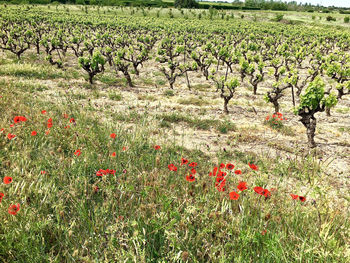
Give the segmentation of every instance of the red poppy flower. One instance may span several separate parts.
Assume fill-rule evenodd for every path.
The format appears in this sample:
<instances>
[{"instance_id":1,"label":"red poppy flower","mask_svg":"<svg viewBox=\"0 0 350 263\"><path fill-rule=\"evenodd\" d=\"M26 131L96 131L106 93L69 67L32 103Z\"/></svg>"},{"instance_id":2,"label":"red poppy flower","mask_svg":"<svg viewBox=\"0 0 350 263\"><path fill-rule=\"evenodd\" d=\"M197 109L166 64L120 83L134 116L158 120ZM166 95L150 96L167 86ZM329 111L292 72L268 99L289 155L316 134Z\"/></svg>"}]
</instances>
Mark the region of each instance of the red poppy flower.
<instances>
[{"instance_id":1,"label":"red poppy flower","mask_svg":"<svg viewBox=\"0 0 350 263\"><path fill-rule=\"evenodd\" d=\"M267 116L266 119L266 121L268 121L270 117L271 116Z\"/></svg>"},{"instance_id":2,"label":"red poppy flower","mask_svg":"<svg viewBox=\"0 0 350 263\"><path fill-rule=\"evenodd\" d=\"M258 167L254 164L252 164L248 163L249 167L253 170L257 171L258 169Z\"/></svg>"},{"instance_id":3,"label":"red poppy flower","mask_svg":"<svg viewBox=\"0 0 350 263\"><path fill-rule=\"evenodd\" d=\"M261 187L254 187L253 189L256 193L261 194L262 194L262 193L264 189Z\"/></svg>"},{"instance_id":4,"label":"red poppy flower","mask_svg":"<svg viewBox=\"0 0 350 263\"><path fill-rule=\"evenodd\" d=\"M234 165L229 163L229 164L226 165L226 169L231 170L233 170L235 166Z\"/></svg>"},{"instance_id":5,"label":"red poppy flower","mask_svg":"<svg viewBox=\"0 0 350 263\"><path fill-rule=\"evenodd\" d=\"M46 174L46 171L41 171L41 174Z\"/></svg>"},{"instance_id":6,"label":"red poppy flower","mask_svg":"<svg viewBox=\"0 0 350 263\"><path fill-rule=\"evenodd\" d=\"M302 202L305 202L306 200L306 198L302 196L299 196L299 200Z\"/></svg>"},{"instance_id":7,"label":"red poppy flower","mask_svg":"<svg viewBox=\"0 0 350 263\"><path fill-rule=\"evenodd\" d=\"M11 215L16 215L17 213L20 209L20 204L15 205L14 203L12 206L11 204L8 210L8 213L13 214Z\"/></svg>"},{"instance_id":8,"label":"red poppy flower","mask_svg":"<svg viewBox=\"0 0 350 263\"><path fill-rule=\"evenodd\" d=\"M117 156L116 155L116 152L114 152L110 155L113 157Z\"/></svg>"},{"instance_id":9,"label":"red poppy flower","mask_svg":"<svg viewBox=\"0 0 350 263\"><path fill-rule=\"evenodd\" d=\"M265 235L267 232L267 230L264 230L260 233L263 235Z\"/></svg>"},{"instance_id":10,"label":"red poppy flower","mask_svg":"<svg viewBox=\"0 0 350 263\"><path fill-rule=\"evenodd\" d=\"M173 164L169 164L168 167L169 170L172 171L177 171L177 167Z\"/></svg>"},{"instance_id":11,"label":"red poppy flower","mask_svg":"<svg viewBox=\"0 0 350 263\"><path fill-rule=\"evenodd\" d=\"M242 174L241 170L235 170L234 173L238 175Z\"/></svg>"},{"instance_id":12,"label":"red poppy flower","mask_svg":"<svg viewBox=\"0 0 350 263\"><path fill-rule=\"evenodd\" d=\"M81 150L79 149L75 151L74 154L74 155L79 156L81 155Z\"/></svg>"},{"instance_id":13,"label":"red poppy flower","mask_svg":"<svg viewBox=\"0 0 350 263\"><path fill-rule=\"evenodd\" d=\"M6 130L3 128L1 128L0 131L1 133Z\"/></svg>"},{"instance_id":14,"label":"red poppy flower","mask_svg":"<svg viewBox=\"0 0 350 263\"><path fill-rule=\"evenodd\" d=\"M51 117L47 122L47 127L50 128L53 126L53 122Z\"/></svg>"},{"instance_id":15,"label":"red poppy flower","mask_svg":"<svg viewBox=\"0 0 350 263\"><path fill-rule=\"evenodd\" d=\"M189 182L191 182L195 181L195 176L192 174L190 174L186 176L186 180Z\"/></svg>"},{"instance_id":16,"label":"red poppy flower","mask_svg":"<svg viewBox=\"0 0 350 263\"><path fill-rule=\"evenodd\" d=\"M5 195L3 194L5 193L0 192L0 204L2 200Z\"/></svg>"},{"instance_id":17,"label":"red poppy flower","mask_svg":"<svg viewBox=\"0 0 350 263\"><path fill-rule=\"evenodd\" d=\"M116 171L117 170L111 169L107 169L109 174L114 175L115 175Z\"/></svg>"},{"instance_id":18,"label":"red poppy flower","mask_svg":"<svg viewBox=\"0 0 350 263\"><path fill-rule=\"evenodd\" d=\"M41 112L42 114L46 114L48 112L46 110L42 110Z\"/></svg>"},{"instance_id":19,"label":"red poppy flower","mask_svg":"<svg viewBox=\"0 0 350 263\"><path fill-rule=\"evenodd\" d=\"M229 195L231 200L238 200L240 195L237 193L233 191L234 192L230 192Z\"/></svg>"},{"instance_id":20,"label":"red poppy flower","mask_svg":"<svg viewBox=\"0 0 350 263\"><path fill-rule=\"evenodd\" d=\"M218 168L216 167L214 167L213 172L211 172L210 171L209 176L216 176L216 175Z\"/></svg>"},{"instance_id":21,"label":"red poppy flower","mask_svg":"<svg viewBox=\"0 0 350 263\"><path fill-rule=\"evenodd\" d=\"M227 175L227 173L220 170L219 171L217 175L217 177L223 177Z\"/></svg>"},{"instance_id":22,"label":"red poppy flower","mask_svg":"<svg viewBox=\"0 0 350 263\"><path fill-rule=\"evenodd\" d=\"M15 118L14 116L14 123L19 123L20 121L20 116L16 116Z\"/></svg>"},{"instance_id":23,"label":"red poppy flower","mask_svg":"<svg viewBox=\"0 0 350 263\"><path fill-rule=\"evenodd\" d=\"M69 124L68 126L63 127L66 129L70 128Z\"/></svg>"},{"instance_id":24,"label":"red poppy flower","mask_svg":"<svg viewBox=\"0 0 350 263\"><path fill-rule=\"evenodd\" d=\"M162 148L158 145L155 145L154 148L156 150L158 150Z\"/></svg>"},{"instance_id":25,"label":"red poppy flower","mask_svg":"<svg viewBox=\"0 0 350 263\"><path fill-rule=\"evenodd\" d=\"M6 175L3 179L4 184L10 184L12 181L13 180L12 177L7 176Z\"/></svg>"},{"instance_id":26,"label":"red poppy flower","mask_svg":"<svg viewBox=\"0 0 350 263\"><path fill-rule=\"evenodd\" d=\"M217 189L219 192L223 192L227 190L226 189L223 185L219 185L217 188Z\"/></svg>"},{"instance_id":27,"label":"red poppy flower","mask_svg":"<svg viewBox=\"0 0 350 263\"><path fill-rule=\"evenodd\" d=\"M193 168L192 167L191 172L194 176L195 175L197 171L195 170L197 169Z\"/></svg>"},{"instance_id":28,"label":"red poppy flower","mask_svg":"<svg viewBox=\"0 0 350 263\"><path fill-rule=\"evenodd\" d=\"M269 190L268 189L264 189L261 194L262 195L263 195L267 198L271 196L271 194Z\"/></svg>"},{"instance_id":29,"label":"red poppy flower","mask_svg":"<svg viewBox=\"0 0 350 263\"><path fill-rule=\"evenodd\" d=\"M68 121L71 123L75 123L75 119L73 118L72 118Z\"/></svg>"},{"instance_id":30,"label":"red poppy flower","mask_svg":"<svg viewBox=\"0 0 350 263\"><path fill-rule=\"evenodd\" d=\"M222 176L217 176L216 178L216 182L220 182L219 183L227 180Z\"/></svg>"},{"instance_id":31,"label":"red poppy flower","mask_svg":"<svg viewBox=\"0 0 350 263\"><path fill-rule=\"evenodd\" d=\"M191 162L189 165L189 167L196 167L198 164L195 162Z\"/></svg>"},{"instance_id":32,"label":"red poppy flower","mask_svg":"<svg viewBox=\"0 0 350 263\"><path fill-rule=\"evenodd\" d=\"M50 133L50 130L48 130L44 133L47 135L51 134Z\"/></svg>"},{"instance_id":33,"label":"red poppy flower","mask_svg":"<svg viewBox=\"0 0 350 263\"><path fill-rule=\"evenodd\" d=\"M111 133L110 136L110 138L115 139L116 138L116 134L115 133Z\"/></svg>"},{"instance_id":34,"label":"red poppy flower","mask_svg":"<svg viewBox=\"0 0 350 263\"><path fill-rule=\"evenodd\" d=\"M10 133L9 132L7 136L9 140L11 140L17 136L15 135Z\"/></svg>"},{"instance_id":35,"label":"red poppy flower","mask_svg":"<svg viewBox=\"0 0 350 263\"><path fill-rule=\"evenodd\" d=\"M189 161L187 159L181 158L181 166L184 165L188 164Z\"/></svg>"},{"instance_id":36,"label":"red poppy flower","mask_svg":"<svg viewBox=\"0 0 350 263\"><path fill-rule=\"evenodd\" d=\"M243 191L247 189L247 183L245 182L240 182L237 187L237 188L239 191Z\"/></svg>"},{"instance_id":37,"label":"red poppy flower","mask_svg":"<svg viewBox=\"0 0 350 263\"><path fill-rule=\"evenodd\" d=\"M100 169L100 170L96 172L96 176L101 176L102 178L102 176L107 174L108 173L107 170Z\"/></svg>"},{"instance_id":38,"label":"red poppy flower","mask_svg":"<svg viewBox=\"0 0 350 263\"><path fill-rule=\"evenodd\" d=\"M290 194L293 200L299 199L298 198L299 196L298 195Z\"/></svg>"},{"instance_id":39,"label":"red poppy flower","mask_svg":"<svg viewBox=\"0 0 350 263\"><path fill-rule=\"evenodd\" d=\"M37 132L36 131L32 131L31 136L36 136L37 134Z\"/></svg>"},{"instance_id":40,"label":"red poppy flower","mask_svg":"<svg viewBox=\"0 0 350 263\"><path fill-rule=\"evenodd\" d=\"M221 169L225 168L225 164L223 163L220 164L220 169Z\"/></svg>"},{"instance_id":41,"label":"red poppy flower","mask_svg":"<svg viewBox=\"0 0 350 263\"><path fill-rule=\"evenodd\" d=\"M66 120L68 117L68 115L67 114L63 114L63 116Z\"/></svg>"}]
</instances>

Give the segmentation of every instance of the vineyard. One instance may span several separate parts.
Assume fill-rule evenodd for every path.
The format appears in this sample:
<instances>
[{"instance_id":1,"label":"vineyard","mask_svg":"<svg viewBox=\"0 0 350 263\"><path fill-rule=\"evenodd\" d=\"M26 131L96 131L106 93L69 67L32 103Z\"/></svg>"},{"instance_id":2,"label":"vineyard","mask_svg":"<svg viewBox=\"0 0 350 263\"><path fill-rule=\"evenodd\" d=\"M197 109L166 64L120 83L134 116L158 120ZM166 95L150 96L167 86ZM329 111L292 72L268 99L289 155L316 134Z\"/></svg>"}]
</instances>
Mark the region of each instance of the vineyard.
<instances>
[{"instance_id":1,"label":"vineyard","mask_svg":"<svg viewBox=\"0 0 350 263\"><path fill-rule=\"evenodd\" d=\"M152 8L147 9L126 7L0 5L0 173L2 181L0 188L0 262L350 262L349 190L350 164L350 27L318 23L298 23L285 19L281 13L263 14L273 18L265 20L254 13L180 10Z\"/></svg>"}]
</instances>

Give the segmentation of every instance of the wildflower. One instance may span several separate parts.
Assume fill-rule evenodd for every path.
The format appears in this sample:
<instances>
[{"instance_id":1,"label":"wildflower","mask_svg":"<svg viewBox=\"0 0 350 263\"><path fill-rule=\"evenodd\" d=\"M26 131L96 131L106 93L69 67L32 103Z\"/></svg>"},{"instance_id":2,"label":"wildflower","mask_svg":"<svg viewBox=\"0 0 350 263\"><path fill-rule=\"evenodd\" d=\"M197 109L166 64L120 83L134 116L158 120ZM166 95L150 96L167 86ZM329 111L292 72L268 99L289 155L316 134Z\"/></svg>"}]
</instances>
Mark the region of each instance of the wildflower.
<instances>
[{"instance_id":1,"label":"wildflower","mask_svg":"<svg viewBox=\"0 0 350 263\"><path fill-rule=\"evenodd\" d=\"M223 163L220 164L220 169L221 169L225 168L225 164Z\"/></svg>"},{"instance_id":2,"label":"wildflower","mask_svg":"<svg viewBox=\"0 0 350 263\"><path fill-rule=\"evenodd\" d=\"M266 119L266 121L268 121L270 117L271 116L267 116Z\"/></svg>"},{"instance_id":3,"label":"wildflower","mask_svg":"<svg viewBox=\"0 0 350 263\"><path fill-rule=\"evenodd\" d=\"M66 120L68 117L68 115L67 114L63 114L63 116Z\"/></svg>"},{"instance_id":4,"label":"wildflower","mask_svg":"<svg viewBox=\"0 0 350 263\"><path fill-rule=\"evenodd\" d=\"M298 195L290 194L293 200L299 199L298 198L299 196Z\"/></svg>"},{"instance_id":5,"label":"wildflower","mask_svg":"<svg viewBox=\"0 0 350 263\"><path fill-rule=\"evenodd\" d=\"M242 174L241 170L235 170L234 173L238 175Z\"/></svg>"},{"instance_id":6,"label":"wildflower","mask_svg":"<svg viewBox=\"0 0 350 263\"><path fill-rule=\"evenodd\" d=\"M271 196L271 194L269 190L268 189L264 189L261 194L262 195L263 195L267 198Z\"/></svg>"},{"instance_id":7,"label":"wildflower","mask_svg":"<svg viewBox=\"0 0 350 263\"><path fill-rule=\"evenodd\" d=\"M302 202L305 202L306 200L306 198L302 196L299 196L299 200Z\"/></svg>"},{"instance_id":8,"label":"wildflower","mask_svg":"<svg viewBox=\"0 0 350 263\"><path fill-rule=\"evenodd\" d=\"M2 200L5 195L3 194L5 193L0 192L0 204Z\"/></svg>"},{"instance_id":9,"label":"wildflower","mask_svg":"<svg viewBox=\"0 0 350 263\"><path fill-rule=\"evenodd\" d=\"M51 117L50 119L48 119L47 123L47 127L50 128L53 126L53 121Z\"/></svg>"},{"instance_id":10,"label":"wildflower","mask_svg":"<svg viewBox=\"0 0 350 263\"><path fill-rule=\"evenodd\" d=\"M256 193L261 194L262 193L264 189L261 187L254 187L253 189Z\"/></svg>"},{"instance_id":11,"label":"wildflower","mask_svg":"<svg viewBox=\"0 0 350 263\"><path fill-rule=\"evenodd\" d=\"M154 148L156 150L158 150L162 148L158 145L155 145Z\"/></svg>"},{"instance_id":12,"label":"wildflower","mask_svg":"<svg viewBox=\"0 0 350 263\"><path fill-rule=\"evenodd\" d=\"M177 167L173 164L169 164L168 167L169 170L172 171L177 171Z\"/></svg>"},{"instance_id":13,"label":"wildflower","mask_svg":"<svg viewBox=\"0 0 350 263\"><path fill-rule=\"evenodd\" d=\"M191 174L195 175L197 171L195 170L197 169L193 168L191 170Z\"/></svg>"},{"instance_id":14,"label":"wildflower","mask_svg":"<svg viewBox=\"0 0 350 263\"><path fill-rule=\"evenodd\" d=\"M233 191L234 192L230 192L229 195L231 200L238 200L240 195L237 193Z\"/></svg>"},{"instance_id":15,"label":"wildflower","mask_svg":"<svg viewBox=\"0 0 350 263\"><path fill-rule=\"evenodd\" d=\"M114 139L116 138L116 134L115 133L111 133L110 136L113 140Z\"/></svg>"},{"instance_id":16,"label":"wildflower","mask_svg":"<svg viewBox=\"0 0 350 263\"><path fill-rule=\"evenodd\" d=\"M6 175L3 179L4 184L10 184L12 181L13 180L12 177L7 176Z\"/></svg>"},{"instance_id":17,"label":"wildflower","mask_svg":"<svg viewBox=\"0 0 350 263\"><path fill-rule=\"evenodd\" d=\"M32 131L31 134L31 136L36 136L37 134L37 132L36 131Z\"/></svg>"},{"instance_id":18,"label":"wildflower","mask_svg":"<svg viewBox=\"0 0 350 263\"><path fill-rule=\"evenodd\" d=\"M10 133L9 132L7 136L9 140L11 140L17 136L15 135Z\"/></svg>"},{"instance_id":19,"label":"wildflower","mask_svg":"<svg viewBox=\"0 0 350 263\"><path fill-rule=\"evenodd\" d=\"M196 162L192 162L188 165L191 167L196 167L198 164Z\"/></svg>"},{"instance_id":20,"label":"wildflower","mask_svg":"<svg viewBox=\"0 0 350 263\"><path fill-rule=\"evenodd\" d=\"M113 157L117 156L116 155L116 152L114 152L110 155Z\"/></svg>"},{"instance_id":21,"label":"wildflower","mask_svg":"<svg viewBox=\"0 0 350 263\"><path fill-rule=\"evenodd\" d=\"M226 191L226 187L225 189L224 185L219 185L217 188L217 189L219 192L223 192Z\"/></svg>"},{"instance_id":22,"label":"wildflower","mask_svg":"<svg viewBox=\"0 0 350 263\"><path fill-rule=\"evenodd\" d=\"M265 235L267 232L267 230L264 230L260 233L263 235Z\"/></svg>"},{"instance_id":23,"label":"wildflower","mask_svg":"<svg viewBox=\"0 0 350 263\"><path fill-rule=\"evenodd\" d=\"M75 151L74 154L74 155L79 156L81 155L81 150L79 149Z\"/></svg>"},{"instance_id":24,"label":"wildflower","mask_svg":"<svg viewBox=\"0 0 350 263\"><path fill-rule=\"evenodd\" d=\"M71 123L75 123L75 119L73 118L72 118L68 121Z\"/></svg>"},{"instance_id":25,"label":"wildflower","mask_svg":"<svg viewBox=\"0 0 350 263\"><path fill-rule=\"evenodd\" d=\"M23 116L15 116L14 119L14 123L24 122L28 120Z\"/></svg>"},{"instance_id":26,"label":"wildflower","mask_svg":"<svg viewBox=\"0 0 350 263\"><path fill-rule=\"evenodd\" d=\"M42 110L41 112L42 114L46 114L48 112L46 110Z\"/></svg>"},{"instance_id":27,"label":"wildflower","mask_svg":"<svg viewBox=\"0 0 350 263\"><path fill-rule=\"evenodd\" d=\"M247 183L245 182L240 182L237 187L237 188L239 191L243 191L247 189Z\"/></svg>"},{"instance_id":28,"label":"wildflower","mask_svg":"<svg viewBox=\"0 0 350 263\"><path fill-rule=\"evenodd\" d=\"M252 164L248 163L249 167L253 170L257 171L258 169L258 167L254 164Z\"/></svg>"},{"instance_id":29,"label":"wildflower","mask_svg":"<svg viewBox=\"0 0 350 263\"><path fill-rule=\"evenodd\" d=\"M50 133L50 130L48 130L44 133L47 135L51 134Z\"/></svg>"},{"instance_id":30,"label":"wildflower","mask_svg":"<svg viewBox=\"0 0 350 263\"><path fill-rule=\"evenodd\" d=\"M68 126L63 127L66 129L70 128L69 124Z\"/></svg>"},{"instance_id":31,"label":"wildflower","mask_svg":"<svg viewBox=\"0 0 350 263\"><path fill-rule=\"evenodd\" d=\"M44 174L46 174L46 171L41 171L42 176Z\"/></svg>"},{"instance_id":32,"label":"wildflower","mask_svg":"<svg viewBox=\"0 0 350 263\"><path fill-rule=\"evenodd\" d=\"M124 146L122 149L122 151L126 151L128 149Z\"/></svg>"},{"instance_id":33,"label":"wildflower","mask_svg":"<svg viewBox=\"0 0 350 263\"><path fill-rule=\"evenodd\" d=\"M114 175L115 175L116 171L117 170L111 169L107 169L109 174Z\"/></svg>"},{"instance_id":34,"label":"wildflower","mask_svg":"<svg viewBox=\"0 0 350 263\"><path fill-rule=\"evenodd\" d=\"M96 176L101 176L102 178L102 176L107 174L107 171L102 169L100 169L100 170L96 172Z\"/></svg>"},{"instance_id":35,"label":"wildflower","mask_svg":"<svg viewBox=\"0 0 350 263\"><path fill-rule=\"evenodd\" d=\"M226 165L226 169L231 170L233 170L235 166L234 165L229 163L229 164Z\"/></svg>"},{"instance_id":36,"label":"wildflower","mask_svg":"<svg viewBox=\"0 0 350 263\"><path fill-rule=\"evenodd\" d=\"M218 168L216 167L214 167L213 172L211 172L210 171L209 176L216 176L216 175Z\"/></svg>"},{"instance_id":37,"label":"wildflower","mask_svg":"<svg viewBox=\"0 0 350 263\"><path fill-rule=\"evenodd\" d=\"M181 166L184 165L188 164L189 161L187 159L181 158Z\"/></svg>"},{"instance_id":38,"label":"wildflower","mask_svg":"<svg viewBox=\"0 0 350 263\"><path fill-rule=\"evenodd\" d=\"M186 180L189 182L191 182L195 181L195 176L192 174L190 174L186 176Z\"/></svg>"},{"instance_id":39,"label":"wildflower","mask_svg":"<svg viewBox=\"0 0 350 263\"><path fill-rule=\"evenodd\" d=\"M8 213L13 214L11 215L16 215L17 213L20 209L20 204L14 205L16 204L12 204L8 209Z\"/></svg>"}]
</instances>

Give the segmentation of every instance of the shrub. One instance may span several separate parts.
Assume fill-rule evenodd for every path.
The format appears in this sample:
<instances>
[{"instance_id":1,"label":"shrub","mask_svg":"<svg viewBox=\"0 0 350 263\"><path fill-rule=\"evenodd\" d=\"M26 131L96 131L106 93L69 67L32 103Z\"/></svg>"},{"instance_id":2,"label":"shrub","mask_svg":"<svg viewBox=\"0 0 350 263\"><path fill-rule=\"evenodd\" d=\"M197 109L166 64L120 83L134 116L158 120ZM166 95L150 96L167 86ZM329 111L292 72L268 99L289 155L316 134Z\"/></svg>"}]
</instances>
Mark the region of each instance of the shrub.
<instances>
[{"instance_id":1,"label":"shrub","mask_svg":"<svg viewBox=\"0 0 350 263\"><path fill-rule=\"evenodd\" d=\"M164 95L169 97L170 96L174 96L174 91L172 90L166 90L164 93Z\"/></svg>"},{"instance_id":2,"label":"shrub","mask_svg":"<svg viewBox=\"0 0 350 263\"><path fill-rule=\"evenodd\" d=\"M279 22L283 19L284 15L282 14L276 14L275 18L273 20L277 22Z\"/></svg>"},{"instance_id":3,"label":"shrub","mask_svg":"<svg viewBox=\"0 0 350 263\"><path fill-rule=\"evenodd\" d=\"M344 17L344 23L349 23L350 19L350 17Z\"/></svg>"},{"instance_id":4,"label":"shrub","mask_svg":"<svg viewBox=\"0 0 350 263\"><path fill-rule=\"evenodd\" d=\"M326 20L329 21L336 21L336 18L329 15L330 16L327 16Z\"/></svg>"}]
</instances>

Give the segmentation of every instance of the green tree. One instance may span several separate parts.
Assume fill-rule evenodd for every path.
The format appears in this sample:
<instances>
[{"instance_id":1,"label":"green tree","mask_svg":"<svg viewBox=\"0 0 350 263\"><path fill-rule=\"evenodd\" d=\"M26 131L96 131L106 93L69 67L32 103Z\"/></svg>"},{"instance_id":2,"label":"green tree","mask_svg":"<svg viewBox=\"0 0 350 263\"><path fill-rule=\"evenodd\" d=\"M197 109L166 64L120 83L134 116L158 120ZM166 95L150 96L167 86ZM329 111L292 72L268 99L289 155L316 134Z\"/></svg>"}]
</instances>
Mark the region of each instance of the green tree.
<instances>
[{"instance_id":1,"label":"green tree","mask_svg":"<svg viewBox=\"0 0 350 263\"><path fill-rule=\"evenodd\" d=\"M194 0L175 0L174 5L177 8L196 8L198 7L198 3Z\"/></svg>"}]
</instances>

